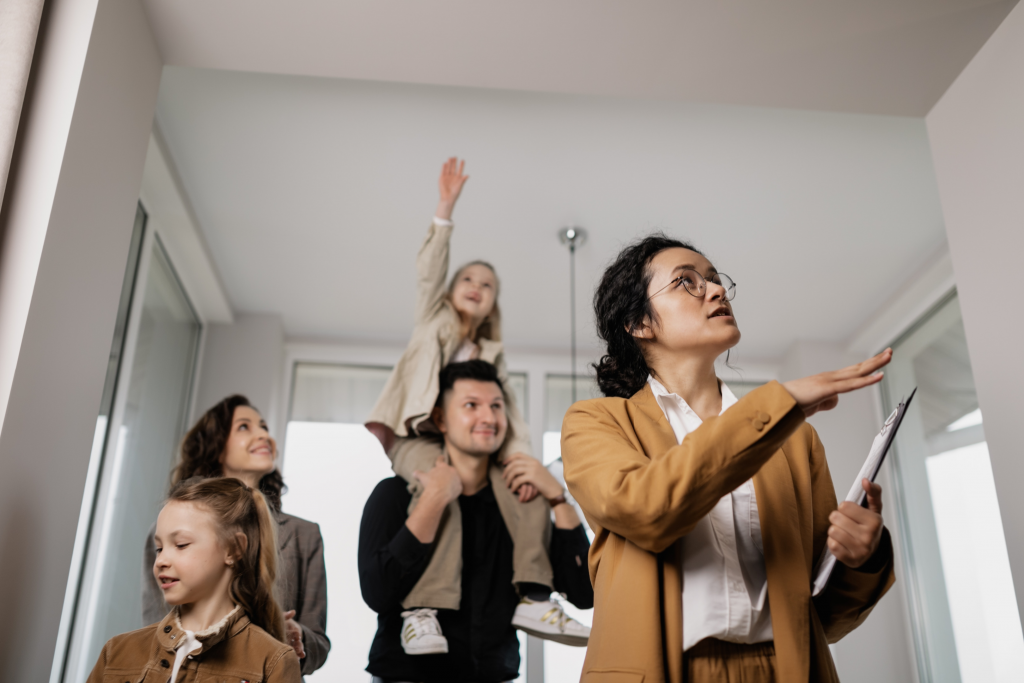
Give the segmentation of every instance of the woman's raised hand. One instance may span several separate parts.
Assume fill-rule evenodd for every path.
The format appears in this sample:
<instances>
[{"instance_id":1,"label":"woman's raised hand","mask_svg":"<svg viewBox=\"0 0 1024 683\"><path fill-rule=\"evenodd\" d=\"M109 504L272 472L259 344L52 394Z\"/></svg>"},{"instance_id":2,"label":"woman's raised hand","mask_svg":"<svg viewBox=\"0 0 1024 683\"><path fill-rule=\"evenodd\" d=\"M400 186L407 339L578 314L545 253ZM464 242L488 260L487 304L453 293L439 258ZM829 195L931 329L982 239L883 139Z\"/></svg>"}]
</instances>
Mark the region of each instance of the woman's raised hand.
<instances>
[{"instance_id":1,"label":"woman's raised hand","mask_svg":"<svg viewBox=\"0 0 1024 683\"><path fill-rule=\"evenodd\" d=\"M839 370L827 372L783 383L782 386L792 395L807 417L817 412L834 408L838 402L838 395L859 389L879 382L883 376L878 370L888 364L892 357L892 350L889 348L877 355L860 363Z\"/></svg>"},{"instance_id":2,"label":"woman's raised hand","mask_svg":"<svg viewBox=\"0 0 1024 683\"><path fill-rule=\"evenodd\" d=\"M463 174L465 160L459 161L455 156L447 160L443 166L439 179L440 200L435 216L449 221L456 202L468 177Z\"/></svg>"}]
</instances>

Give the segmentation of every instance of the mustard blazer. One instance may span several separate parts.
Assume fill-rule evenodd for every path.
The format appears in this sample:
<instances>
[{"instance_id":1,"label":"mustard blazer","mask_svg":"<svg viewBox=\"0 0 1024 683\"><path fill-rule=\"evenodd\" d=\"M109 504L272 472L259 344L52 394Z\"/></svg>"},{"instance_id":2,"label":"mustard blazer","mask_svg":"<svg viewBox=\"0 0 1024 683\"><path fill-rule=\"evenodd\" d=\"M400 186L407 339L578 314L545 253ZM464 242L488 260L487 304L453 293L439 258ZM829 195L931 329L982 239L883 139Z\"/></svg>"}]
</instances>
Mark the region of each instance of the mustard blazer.
<instances>
[{"instance_id":1,"label":"mustard blazer","mask_svg":"<svg viewBox=\"0 0 1024 683\"><path fill-rule=\"evenodd\" d=\"M562 456L567 487L579 503L596 535L590 549L589 568L595 591L594 622L581 680L585 683L683 683L680 541L721 497L753 477L761 525L779 681L839 681L828 647L859 625L894 581L892 544L887 530L875 555L857 571L838 562L826 590L811 599L812 569L826 542L829 514L838 506L822 444L789 393L776 381L752 391L720 416L709 419L679 443L648 385L629 399L607 398L577 402L567 413L562 428Z\"/></svg>"}]
</instances>

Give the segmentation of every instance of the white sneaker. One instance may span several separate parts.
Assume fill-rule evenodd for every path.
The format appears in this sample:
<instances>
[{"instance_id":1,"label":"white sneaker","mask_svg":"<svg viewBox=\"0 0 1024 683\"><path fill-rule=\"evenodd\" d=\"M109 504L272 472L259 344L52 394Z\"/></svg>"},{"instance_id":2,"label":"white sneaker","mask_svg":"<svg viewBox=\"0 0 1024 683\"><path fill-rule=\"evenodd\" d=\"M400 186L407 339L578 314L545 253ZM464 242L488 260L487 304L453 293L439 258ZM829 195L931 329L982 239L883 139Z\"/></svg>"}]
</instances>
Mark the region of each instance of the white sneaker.
<instances>
[{"instance_id":1,"label":"white sneaker","mask_svg":"<svg viewBox=\"0 0 1024 683\"><path fill-rule=\"evenodd\" d=\"M587 645L591 629L568 616L557 602L549 601L535 601L523 596L515 611L512 622L513 626L533 636L571 646L583 647Z\"/></svg>"},{"instance_id":2,"label":"white sneaker","mask_svg":"<svg viewBox=\"0 0 1024 683\"><path fill-rule=\"evenodd\" d=\"M403 611L400 615L404 618L401 635L401 644L407 655L442 654L448 652L448 646L447 639L442 635L440 626L436 616L438 612L434 609L423 608L409 611Z\"/></svg>"}]
</instances>

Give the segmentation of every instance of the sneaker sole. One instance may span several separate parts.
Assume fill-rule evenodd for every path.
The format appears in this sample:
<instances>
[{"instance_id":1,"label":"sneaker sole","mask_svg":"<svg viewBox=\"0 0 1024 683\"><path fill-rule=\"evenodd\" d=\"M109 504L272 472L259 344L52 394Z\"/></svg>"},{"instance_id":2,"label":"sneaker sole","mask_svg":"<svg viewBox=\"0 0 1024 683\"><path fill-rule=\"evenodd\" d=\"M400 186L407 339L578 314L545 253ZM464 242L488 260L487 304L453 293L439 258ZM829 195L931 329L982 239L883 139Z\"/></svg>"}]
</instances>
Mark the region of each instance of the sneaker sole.
<instances>
[{"instance_id":1,"label":"sneaker sole","mask_svg":"<svg viewBox=\"0 0 1024 683\"><path fill-rule=\"evenodd\" d=\"M447 644L444 645L432 646L420 648L410 648L403 646L403 649L407 655L447 654L448 650Z\"/></svg>"},{"instance_id":2,"label":"sneaker sole","mask_svg":"<svg viewBox=\"0 0 1024 683\"><path fill-rule=\"evenodd\" d=\"M576 636L560 633L556 634L539 631L535 629L519 625L513 621L513 626L529 635L542 639L574 647L586 647L590 638L583 636Z\"/></svg>"}]
</instances>

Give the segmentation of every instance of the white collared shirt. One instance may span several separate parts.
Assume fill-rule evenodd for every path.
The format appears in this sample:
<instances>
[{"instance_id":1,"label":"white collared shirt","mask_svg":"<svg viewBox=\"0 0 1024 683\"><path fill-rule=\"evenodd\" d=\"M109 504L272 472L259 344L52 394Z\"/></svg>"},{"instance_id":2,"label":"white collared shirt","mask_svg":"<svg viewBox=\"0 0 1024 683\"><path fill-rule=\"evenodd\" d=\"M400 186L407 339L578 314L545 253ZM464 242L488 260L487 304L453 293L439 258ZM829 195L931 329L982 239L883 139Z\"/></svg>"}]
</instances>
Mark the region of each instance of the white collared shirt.
<instances>
[{"instance_id":1,"label":"white collared shirt","mask_svg":"<svg viewBox=\"0 0 1024 683\"><path fill-rule=\"evenodd\" d=\"M748 480L734 491L722 497L709 514L702 518L683 540L682 564L683 650L687 650L705 638L711 637L735 643L757 643L773 640L761 531L753 480ZM702 424L702 420L678 395L668 392L660 382L649 375L648 382L679 443ZM726 385L721 383L723 413L738 401Z\"/></svg>"}]
</instances>

